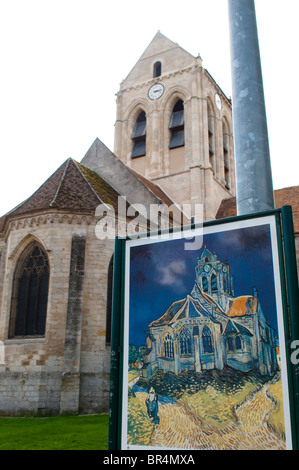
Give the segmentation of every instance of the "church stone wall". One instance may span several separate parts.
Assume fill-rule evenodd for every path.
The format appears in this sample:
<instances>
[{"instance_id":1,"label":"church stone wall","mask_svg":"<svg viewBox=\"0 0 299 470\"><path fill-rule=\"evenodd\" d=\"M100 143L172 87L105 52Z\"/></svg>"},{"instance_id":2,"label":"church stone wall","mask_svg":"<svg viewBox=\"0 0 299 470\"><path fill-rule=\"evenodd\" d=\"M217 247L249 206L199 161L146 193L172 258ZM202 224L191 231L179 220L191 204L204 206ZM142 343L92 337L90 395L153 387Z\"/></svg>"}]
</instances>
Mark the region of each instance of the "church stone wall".
<instances>
[{"instance_id":1,"label":"church stone wall","mask_svg":"<svg viewBox=\"0 0 299 470\"><path fill-rule=\"evenodd\" d=\"M95 221L92 216L86 217L56 214L51 218L43 215L38 224L28 217L17 221L11 221L6 246L6 251L2 252L0 277L3 288L0 300L1 312L0 339L4 345L4 359L0 366L0 414L5 415L40 414L53 414L71 412L83 412L108 411L110 346L106 342L106 321L107 273L114 246L112 241L101 241L95 237ZM45 250L49 258L50 274L46 330L45 337L37 338L9 338L10 303L14 271L18 260L23 251L33 240L37 240ZM82 242L77 245L78 254L75 252L74 239ZM84 258L75 257L81 253L85 244ZM73 277L77 275L77 283ZM83 301L78 303L79 297Z\"/></svg>"}]
</instances>

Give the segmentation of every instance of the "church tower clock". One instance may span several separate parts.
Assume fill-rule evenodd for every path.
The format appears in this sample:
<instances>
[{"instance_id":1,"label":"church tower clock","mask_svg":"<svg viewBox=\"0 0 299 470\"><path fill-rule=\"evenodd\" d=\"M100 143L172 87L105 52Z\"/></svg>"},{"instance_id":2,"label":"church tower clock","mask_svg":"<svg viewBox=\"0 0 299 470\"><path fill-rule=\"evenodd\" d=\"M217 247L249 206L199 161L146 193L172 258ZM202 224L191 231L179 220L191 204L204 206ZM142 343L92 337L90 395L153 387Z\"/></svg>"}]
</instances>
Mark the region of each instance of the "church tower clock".
<instances>
[{"instance_id":1,"label":"church tower clock","mask_svg":"<svg viewBox=\"0 0 299 470\"><path fill-rule=\"evenodd\" d=\"M233 278L230 271L230 267L228 263L219 259L217 254L212 253L205 246L200 258L198 258L197 264L195 269L196 275L196 281L203 293L207 294L215 300L222 308L225 312L227 310L228 300L232 299L234 295L233 284Z\"/></svg>"},{"instance_id":2,"label":"church tower clock","mask_svg":"<svg viewBox=\"0 0 299 470\"><path fill-rule=\"evenodd\" d=\"M115 138L114 153L129 167L159 185L175 201L180 204L203 204L204 220L213 220L221 201L235 194L234 162L233 149L231 103L211 76L202 66L201 56L195 57L167 38L159 31L121 85L117 97L117 114L115 126Z\"/></svg>"}]
</instances>

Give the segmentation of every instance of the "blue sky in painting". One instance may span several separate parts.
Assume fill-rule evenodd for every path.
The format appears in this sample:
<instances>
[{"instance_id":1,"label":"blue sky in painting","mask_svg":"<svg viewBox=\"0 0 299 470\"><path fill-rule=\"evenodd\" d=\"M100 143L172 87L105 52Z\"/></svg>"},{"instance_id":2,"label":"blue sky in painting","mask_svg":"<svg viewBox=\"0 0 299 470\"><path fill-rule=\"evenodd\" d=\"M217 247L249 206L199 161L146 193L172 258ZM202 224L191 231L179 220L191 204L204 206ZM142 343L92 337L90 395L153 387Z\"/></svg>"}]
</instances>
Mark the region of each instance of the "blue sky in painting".
<instances>
[{"instance_id":1,"label":"blue sky in painting","mask_svg":"<svg viewBox=\"0 0 299 470\"><path fill-rule=\"evenodd\" d=\"M129 343L138 347L145 343L146 331L149 323L163 315L173 301L182 299L191 292L195 279L195 266L205 246L212 252L217 254L220 260L229 262L233 278L234 296L251 295L253 291L253 287L257 288L259 297L265 317L272 327L277 330L277 320L272 256L269 224L260 226L244 228L204 235L202 248L196 251L185 251L185 239L175 240L136 246L131 248L130 270Z\"/></svg>"}]
</instances>

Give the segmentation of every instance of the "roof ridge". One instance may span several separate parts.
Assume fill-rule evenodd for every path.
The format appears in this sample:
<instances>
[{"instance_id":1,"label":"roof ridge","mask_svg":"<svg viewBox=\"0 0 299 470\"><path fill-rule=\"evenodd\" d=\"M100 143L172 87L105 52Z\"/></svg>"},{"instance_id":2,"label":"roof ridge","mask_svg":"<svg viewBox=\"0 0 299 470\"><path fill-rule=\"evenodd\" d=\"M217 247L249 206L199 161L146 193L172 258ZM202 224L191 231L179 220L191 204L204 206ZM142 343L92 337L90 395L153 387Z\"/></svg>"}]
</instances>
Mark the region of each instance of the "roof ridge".
<instances>
[{"instance_id":1,"label":"roof ridge","mask_svg":"<svg viewBox=\"0 0 299 470\"><path fill-rule=\"evenodd\" d=\"M71 157L70 156L67 160L66 166L63 173L59 184L53 199L50 204L50 207L53 207L56 199L57 199L58 195L62 185L62 183L65 177L67 169L69 165L69 163L71 159Z\"/></svg>"},{"instance_id":2,"label":"roof ridge","mask_svg":"<svg viewBox=\"0 0 299 470\"><path fill-rule=\"evenodd\" d=\"M79 165L82 165L85 169L86 167L80 163L74 160L73 159L73 163L74 163L76 167L79 171L81 175L87 183L90 188L93 192L97 198L101 203L106 205L107 204L103 202L95 190L92 185L88 180L82 171ZM88 168L88 171L89 170L94 172L92 173L98 174L96 175L102 179L100 175L92 170ZM106 182L105 179L104 181Z\"/></svg>"}]
</instances>

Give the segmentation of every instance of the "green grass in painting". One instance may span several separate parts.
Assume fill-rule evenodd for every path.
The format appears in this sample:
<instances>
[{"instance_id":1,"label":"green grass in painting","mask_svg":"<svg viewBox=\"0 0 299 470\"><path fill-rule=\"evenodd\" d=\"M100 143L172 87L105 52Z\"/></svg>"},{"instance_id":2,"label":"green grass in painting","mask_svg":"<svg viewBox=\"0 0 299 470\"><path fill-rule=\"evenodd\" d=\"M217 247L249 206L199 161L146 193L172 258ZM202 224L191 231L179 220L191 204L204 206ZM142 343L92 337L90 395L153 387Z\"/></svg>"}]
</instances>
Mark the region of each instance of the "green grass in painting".
<instances>
[{"instance_id":1,"label":"green grass in painting","mask_svg":"<svg viewBox=\"0 0 299 470\"><path fill-rule=\"evenodd\" d=\"M100 415L72 416L65 416L41 418L33 417L15 418L0 417L0 450L106 450L108 447L108 414L102 414Z\"/></svg>"}]
</instances>

